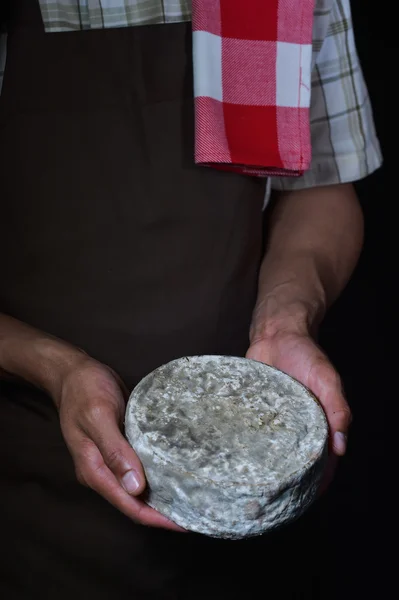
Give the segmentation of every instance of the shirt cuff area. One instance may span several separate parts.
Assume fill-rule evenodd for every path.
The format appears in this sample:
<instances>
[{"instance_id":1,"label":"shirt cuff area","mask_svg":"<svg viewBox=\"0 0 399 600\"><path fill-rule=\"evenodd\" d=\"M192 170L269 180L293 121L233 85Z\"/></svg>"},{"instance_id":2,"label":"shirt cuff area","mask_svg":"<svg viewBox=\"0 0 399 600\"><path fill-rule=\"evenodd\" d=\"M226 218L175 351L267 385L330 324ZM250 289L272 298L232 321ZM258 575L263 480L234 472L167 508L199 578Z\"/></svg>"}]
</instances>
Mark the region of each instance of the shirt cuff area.
<instances>
[{"instance_id":1,"label":"shirt cuff area","mask_svg":"<svg viewBox=\"0 0 399 600\"><path fill-rule=\"evenodd\" d=\"M377 137L368 144L367 148L358 151L340 155L316 156L313 157L311 169L302 176L297 178L284 177L272 178L271 183L271 188L278 191L297 190L343 183L355 182L365 178L381 167L383 160L379 143Z\"/></svg>"}]
</instances>

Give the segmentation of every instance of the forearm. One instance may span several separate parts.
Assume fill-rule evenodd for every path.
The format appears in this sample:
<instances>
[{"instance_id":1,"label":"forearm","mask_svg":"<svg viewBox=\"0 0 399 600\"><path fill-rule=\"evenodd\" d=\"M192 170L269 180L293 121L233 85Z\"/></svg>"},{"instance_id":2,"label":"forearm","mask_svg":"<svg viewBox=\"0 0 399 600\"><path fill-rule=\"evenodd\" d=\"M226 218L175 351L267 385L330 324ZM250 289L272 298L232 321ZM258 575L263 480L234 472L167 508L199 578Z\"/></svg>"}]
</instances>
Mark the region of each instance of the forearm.
<instances>
[{"instance_id":1,"label":"forearm","mask_svg":"<svg viewBox=\"0 0 399 600\"><path fill-rule=\"evenodd\" d=\"M319 324L327 309L341 293L356 266L363 242L363 215L354 188L350 185L337 185L329 187L309 189L281 194L276 203L270 222L267 248L260 272L258 297L251 330L251 342L273 335L274 331L288 323L298 330L311 330Z\"/></svg>"},{"instance_id":2,"label":"forearm","mask_svg":"<svg viewBox=\"0 0 399 600\"><path fill-rule=\"evenodd\" d=\"M8 316L0 313L0 378L14 378L21 379L53 395L56 393L60 380L69 369L83 359L84 353L79 349L67 343Z\"/></svg>"}]
</instances>

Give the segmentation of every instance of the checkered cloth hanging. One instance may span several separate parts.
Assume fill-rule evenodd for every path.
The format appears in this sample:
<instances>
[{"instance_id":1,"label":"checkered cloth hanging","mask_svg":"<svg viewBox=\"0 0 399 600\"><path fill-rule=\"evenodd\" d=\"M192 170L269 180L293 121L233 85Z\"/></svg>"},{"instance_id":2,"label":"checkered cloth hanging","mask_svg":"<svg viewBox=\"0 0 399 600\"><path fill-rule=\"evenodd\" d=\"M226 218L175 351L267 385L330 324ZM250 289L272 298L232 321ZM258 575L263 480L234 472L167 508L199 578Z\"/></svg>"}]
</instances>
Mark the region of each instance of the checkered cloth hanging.
<instances>
[{"instance_id":1,"label":"checkered cloth hanging","mask_svg":"<svg viewBox=\"0 0 399 600\"><path fill-rule=\"evenodd\" d=\"M312 49L312 35L314 0L192 0L194 86L196 117L196 142L195 163L260 176L277 175L300 176L310 167L311 156L310 125L309 119Z\"/></svg>"}]
</instances>

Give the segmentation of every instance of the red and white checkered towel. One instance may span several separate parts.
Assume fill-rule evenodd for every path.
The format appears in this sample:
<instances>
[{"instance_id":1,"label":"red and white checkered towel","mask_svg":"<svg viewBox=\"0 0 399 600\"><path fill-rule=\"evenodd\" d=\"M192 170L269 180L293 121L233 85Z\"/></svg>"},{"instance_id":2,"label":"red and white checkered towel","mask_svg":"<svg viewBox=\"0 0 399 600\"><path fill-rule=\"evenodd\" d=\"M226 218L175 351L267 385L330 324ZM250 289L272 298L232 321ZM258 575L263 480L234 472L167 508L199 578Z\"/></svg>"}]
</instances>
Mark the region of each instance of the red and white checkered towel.
<instances>
[{"instance_id":1,"label":"red and white checkered towel","mask_svg":"<svg viewBox=\"0 0 399 600\"><path fill-rule=\"evenodd\" d=\"M195 163L260 176L276 175L299 176L310 167L311 151L309 114L311 75L313 14L314 0L192 0L194 87L196 118L196 138Z\"/></svg>"}]
</instances>

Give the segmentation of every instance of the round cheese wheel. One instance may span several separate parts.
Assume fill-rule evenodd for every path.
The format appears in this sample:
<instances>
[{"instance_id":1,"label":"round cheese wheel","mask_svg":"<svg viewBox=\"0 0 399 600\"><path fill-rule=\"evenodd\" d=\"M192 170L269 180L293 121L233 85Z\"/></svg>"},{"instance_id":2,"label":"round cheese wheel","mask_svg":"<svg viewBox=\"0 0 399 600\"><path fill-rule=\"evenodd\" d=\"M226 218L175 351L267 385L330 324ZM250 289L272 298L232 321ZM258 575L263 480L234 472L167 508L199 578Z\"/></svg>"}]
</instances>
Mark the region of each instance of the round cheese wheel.
<instances>
[{"instance_id":1,"label":"round cheese wheel","mask_svg":"<svg viewBox=\"0 0 399 600\"><path fill-rule=\"evenodd\" d=\"M312 394L302 385L283 372L262 363L242 358L219 356L196 356L178 359L158 368L143 379L134 390L128 402L125 421L126 436L142 462L148 482L147 502L152 507L186 529L215 537L238 539L261 534L299 516L309 505L315 497L327 456L328 427L323 410Z\"/></svg>"}]
</instances>

